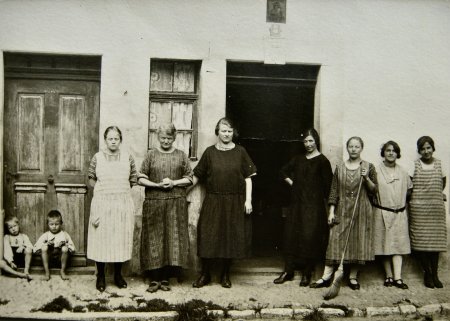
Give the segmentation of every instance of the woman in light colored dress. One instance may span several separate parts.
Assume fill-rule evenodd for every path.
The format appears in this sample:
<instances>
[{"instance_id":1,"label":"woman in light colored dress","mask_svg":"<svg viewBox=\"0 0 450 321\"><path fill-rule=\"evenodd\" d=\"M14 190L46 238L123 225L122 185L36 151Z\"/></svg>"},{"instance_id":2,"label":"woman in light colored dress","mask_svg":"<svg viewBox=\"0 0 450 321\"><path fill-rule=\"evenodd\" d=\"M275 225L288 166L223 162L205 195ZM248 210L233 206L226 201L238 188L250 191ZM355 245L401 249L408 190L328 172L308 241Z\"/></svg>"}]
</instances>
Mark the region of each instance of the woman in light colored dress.
<instances>
[{"instance_id":1,"label":"woman in light colored dress","mask_svg":"<svg viewBox=\"0 0 450 321\"><path fill-rule=\"evenodd\" d=\"M120 150L122 135L120 129L115 126L110 126L105 130L104 135L106 149L95 154L91 161L88 174L90 185L95 188L91 206L88 233L87 257L96 262L97 272L96 288L101 292L105 290L105 263L114 263L114 282L120 288L126 288L127 284L121 273L122 263L131 259L134 227L134 207L130 187L137 184L137 173L134 160L132 156Z\"/></svg>"},{"instance_id":2,"label":"woman in light colored dress","mask_svg":"<svg viewBox=\"0 0 450 321\"><path fill-rule=\"evenodd\" d=\"M377 187L377 174L374 166L370 163L361 159L364 143L360 137L351 137L347 142L346 146L349 157L345 162L337 166L334 174L328 202L330 206L328 218L328 223L331 227L330 236L326 256L326 264L322 278L310 285L313 289L331 285L335 266L339 264L341 259L348 233L351 227L348 247L344 257L344 263L351 265L348 284L351 289L358 290L360 286L358 279L359 267L367 261L374 260L373 233L373 209L369 199L371 194L376 193ZM357 204L353 225L350 224L358 190L360 179L364 179Z\"/></svg>"},{"instance_id":3,"label":"woman in light colored dress","mask_svg":"<svg viewBox=\"0 0 450 321\"><path fill-rule=\"evenodd\" d=\"M374 223L375 237L374 241L375 249L375 255L383 256L383 264L386 276L384 286L395 286L402 289L408 289L408 287L403 281L401 276L402 266L402 256L411 253L408 226L408 220L406 206L407 198L411 191L412 187L412 183L408 173L395 162L401 157L399 145L393 141L388 141L381 147L381 155L384 159L376 168L378 176L378 202L375 203L375 225Z\"/></svg>"},{"instance_id":4,"label":"woman in light colored dress","mask_svg":"<svg viewBox=\"0 0 450 321\"><path fill-rule=\"evenodd\" d=\"M149 292L155 292L159 289L166 291L170 291L169 280L170 274L181 274L181 268L187 268L188 264L189 245L187 204L186 197L186 187L192 184L193 174L187 154L173 146L176 136L176 130L174 124L162 124L157 130L159 146L149 151L141 166L138 180L139 184L145 186L145 200L143 206L143 212L141 242L141 270L150 272L152 280L147 290Z\"/></svg>"},{"instance_id":5,"label":"woman in light colored dress","mask_svg":"<svg viewBox=\"0 0 450 321\"><path fill-rule=\"evenodd\" d=\"M414 169L411 173L413 184L413 188L410 203L410 229L411 247L415 255L418 259L424 271L424 283L427 288L441 288L444 286L438 277L439 253L447 251L447 236L446 219L443 190L446 183L446 175L442 161L432 156L435 150L434 140L428 136L421 136L417 142L417 150L421 157L414 162Z\"/></svg>"}]
</instances>

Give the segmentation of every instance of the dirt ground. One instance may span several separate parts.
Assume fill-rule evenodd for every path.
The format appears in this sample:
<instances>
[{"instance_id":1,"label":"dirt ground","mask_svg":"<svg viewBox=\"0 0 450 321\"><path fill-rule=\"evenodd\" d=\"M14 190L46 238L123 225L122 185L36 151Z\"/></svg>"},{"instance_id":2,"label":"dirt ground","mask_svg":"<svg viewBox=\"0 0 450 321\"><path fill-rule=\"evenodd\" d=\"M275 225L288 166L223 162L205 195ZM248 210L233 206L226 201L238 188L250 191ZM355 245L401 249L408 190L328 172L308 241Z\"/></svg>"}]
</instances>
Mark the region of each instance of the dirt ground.
<instances>
[{"instance_id":1,"label":"dirt ground","mask_svg":"<svg viewBox=\"0 0 450 321\"><path fill-rule=\"evenodd\" d=\"M106 291L100 294L95 288L95 275L71 275L68 281L62 281L58 274L54 274L50 281L44 281L41 275L34 275L35 280L29 281L4 276L0 276L0 316L13 316L17 314L30 313L56 298L61 296L67 299L73 307L85 307L90 304L101 303L113 311L125 306L137 307L144 301L155 299L161 299L166 301L170 304L177 304L197 299L216 304L226 309L237 310L284 307L312 308L316 307L337 306L363 309L367 307L387 306L391 307L400 304L412 304L418 307L425 305L437 303L450 303L450 280L447 276L443 280L445 287L441 289L426 289L418 278L406 280L410 288L406 290L384 287L381 280L361 281L361 289L357 291L352 290L344 284L337 298L329 301L324 301L322 296L326 290L299 287L299 276L294 280L281 285L276 285L272 282L276 275L262 275L240 274L232 277L233 285L231 289L222 288L214 278L213 283L200 289L192 288L192 279L187 280L180 284L171 279L172 290L168 292L159 291L155 293L146 292L147 286L141 277L128 277L128 289L118 289L109 278Z\"/></svg>"}]
</instances>

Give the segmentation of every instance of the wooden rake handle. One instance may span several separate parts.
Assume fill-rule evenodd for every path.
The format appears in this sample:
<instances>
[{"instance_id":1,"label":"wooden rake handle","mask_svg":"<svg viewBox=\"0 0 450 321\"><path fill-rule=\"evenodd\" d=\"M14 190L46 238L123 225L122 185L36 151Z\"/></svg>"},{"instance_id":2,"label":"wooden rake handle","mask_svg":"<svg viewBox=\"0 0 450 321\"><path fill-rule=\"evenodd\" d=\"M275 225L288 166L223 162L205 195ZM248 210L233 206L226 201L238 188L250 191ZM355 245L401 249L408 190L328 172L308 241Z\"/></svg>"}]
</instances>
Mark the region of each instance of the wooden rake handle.
<instances>
[{"instance_id":1,"label":"wooden rake handle","mask_svg":"<svg viewBox=\"0 0 450 321\"><path fill-rule=\"evenodd\" d=\"M345 244L342 255L340 263L340 266L342 266L347 248L351 231L354 221L355 216L360 194L362 186L363 178L363 176L361 176L359 183L358 189L355 202L353 209L352 215L349 228L348 231Z\"/></svg>"}]
</instances>

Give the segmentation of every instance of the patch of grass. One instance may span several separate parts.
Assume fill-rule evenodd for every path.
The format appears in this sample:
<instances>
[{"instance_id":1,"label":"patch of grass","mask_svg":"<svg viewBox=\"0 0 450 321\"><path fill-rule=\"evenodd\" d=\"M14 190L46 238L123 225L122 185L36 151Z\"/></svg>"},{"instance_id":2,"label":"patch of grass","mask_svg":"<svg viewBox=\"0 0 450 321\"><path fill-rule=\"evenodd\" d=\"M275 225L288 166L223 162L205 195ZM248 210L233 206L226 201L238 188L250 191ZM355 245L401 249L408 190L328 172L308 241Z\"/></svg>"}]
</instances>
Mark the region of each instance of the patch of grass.
<instances>
[{"instance_id":1,"label":"patch of grass","mask_svg":"<svg viewBox=\"0 0 450 321\"><path fill-rule=\"evenodd\" d=\"M62 296L59 296L48 303L37 309L33 309L32 312L40 311L45 312L56 312L61 313L63 310L72 311L72 307L70 303L67 299Z\"/></svg>"},{"instance_id":2,"label":"patch of grass","mask_svg":"<svg viewBox=\"0 0 450 321\"><path fill-rule=\"evenodd\" d=\"M214 315L213 313L208 311L208 304L201 300L192 300L185 303L175 305L175 309L178 314L174 321L215 321L219 319L218 316Z\"/></svg>"},{"instance_id":3,"label":"patch of grass","mask_svg":"<svg viewBox=\"0 0 450 321\"><path fill-rule=\"evenodd\" d=\"M4 300L0 299L0 305L5 305L9 303L11 301L7 300Z\"/></svg>"},{"instance_id":4,"label":"patch of grass","mask_svg":"<svg viewBox=\"0 0 450 321\"><path fill-rule=\"evenodd\" d=\"M320 311L316 308L314 308L312 312L304 317L304 320L313 321L328 321L328 319L324 314L324 313Z\"/></svg>"},{"instance_id":5,"label":"patch of grass","mask_svg":"<svg viewBox=\"0 0 450 321\"><path fill-rule=\"evenodd\" d=\"M157 312L170 311L174 310L174 307L164 300L160 299L153 299L148 301L144 299L137 299L136 301L140 306L136 307L132 306L122 307L128 312ZM141 304L145 302L145 306L141 306Z\"/></svg>"}]
</instances>

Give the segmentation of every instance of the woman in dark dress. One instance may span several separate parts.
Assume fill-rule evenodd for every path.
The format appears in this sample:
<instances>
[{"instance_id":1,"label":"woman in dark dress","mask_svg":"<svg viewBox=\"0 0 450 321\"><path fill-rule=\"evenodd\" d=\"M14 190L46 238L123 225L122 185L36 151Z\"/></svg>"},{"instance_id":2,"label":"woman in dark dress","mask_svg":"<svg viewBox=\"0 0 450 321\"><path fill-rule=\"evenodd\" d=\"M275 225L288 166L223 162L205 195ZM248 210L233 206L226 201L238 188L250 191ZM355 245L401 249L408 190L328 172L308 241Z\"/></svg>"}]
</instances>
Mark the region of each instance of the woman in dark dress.
<instances>
[{"instance_id":1,"label":"woman in dark dress","mask_svg":"<svg viewBox=\"0 0 450 321\"><path fill-rule=\"evenodd\" d=\"M193 287L201 288L211 281L210 269L213 258L222 262L221 285L226 288L231 288L229 273L232 258L244 258L250 254L251 240L251 221L249 215L252 211L252 185L251 176L256 175L256 168L244 148L233 143L233 137L237 135L230 120L223 118L216 124L215 133L219 141L206 149L194 171L194 185L199 181L204 182L206 189L206 195L202 205L198 225L198 254L202 262L202 269L200 277L193 283Z\"/></svg>"},{"instance_id":2,"label":"woman in dark dress","mask_svg":"<svg viewBox=\"0 0 450 321\"><path fill-rule=\"evenodd\" d=\"M332 169L329 161L320 151L320 139L316 129L309 129L302 134L306 154L298 155L282 168L281 173L283 178L292 188L292 205L285 222L285 240L284 244L285 262L285 270L273 283L280 284L293 279L296 262L301 263L303 270L300 286L308 286L311 280L311 273L316 263L324 260L328 240L329 230L327 222L327 209L326 205L332 180Z\"/></svg>"}]
</instances>

